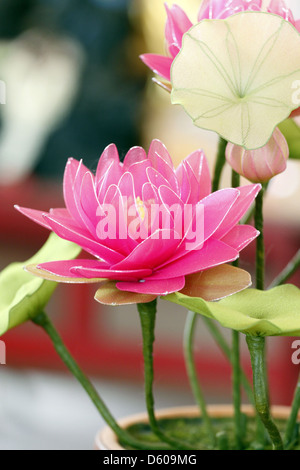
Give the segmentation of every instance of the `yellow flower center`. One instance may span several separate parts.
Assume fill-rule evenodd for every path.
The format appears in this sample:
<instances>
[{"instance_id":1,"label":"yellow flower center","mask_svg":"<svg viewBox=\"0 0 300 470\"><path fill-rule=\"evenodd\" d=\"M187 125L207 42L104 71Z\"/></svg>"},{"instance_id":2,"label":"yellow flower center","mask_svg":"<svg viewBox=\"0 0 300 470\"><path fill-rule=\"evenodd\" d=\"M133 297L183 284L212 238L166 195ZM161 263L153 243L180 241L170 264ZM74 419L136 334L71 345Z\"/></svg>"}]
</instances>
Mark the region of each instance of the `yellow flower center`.
<instances>
[{"instance_id":1,"label":"yellow flower center","mask_svg":"<svg viewBox=\"0 0 300 470\"><path fill-rule=\"evenodd\" d=\"M143 202L139 196L136 199L136 204L139 215L142 221L145 217L145 206Z\"/></svg>"}]
</instances>

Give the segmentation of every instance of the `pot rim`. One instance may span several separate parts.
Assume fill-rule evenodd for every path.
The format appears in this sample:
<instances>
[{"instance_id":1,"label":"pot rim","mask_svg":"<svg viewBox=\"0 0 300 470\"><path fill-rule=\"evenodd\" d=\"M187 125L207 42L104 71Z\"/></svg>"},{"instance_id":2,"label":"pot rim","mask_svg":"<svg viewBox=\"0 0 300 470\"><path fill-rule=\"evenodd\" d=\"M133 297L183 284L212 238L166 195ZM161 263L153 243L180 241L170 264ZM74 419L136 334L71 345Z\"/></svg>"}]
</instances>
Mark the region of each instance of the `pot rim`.
<instances>
[{"instance_id":1,"label":"pot rim","mask_svg":"<svg viewBox=\"0 0 300 470\"><path fill-rule=\"evenodd\" d=\"M110 427L107 426L98 432L95 438L95 450L125 450L119 443L116 434L112 431ZM167 418L172 416L177 417L189 417L200 416L199 408L194 405L190 406L184 406L160 409L155 414L157 418ZM232 416L234 410L233 405L221 404L214 405L208 405L207 410L210 415L216 417L228 417ZM118 420L118 424L123 428L130 426L138 422L148 422L148 416L146 412L143 412L124 417ZM278 419L287 419L291 410L290 406L276 405L271 407L271 411L274 417ZM254 414L254 409L252 405L241 405L241 411L250 416Z\"/></svg>"}]
</instances>

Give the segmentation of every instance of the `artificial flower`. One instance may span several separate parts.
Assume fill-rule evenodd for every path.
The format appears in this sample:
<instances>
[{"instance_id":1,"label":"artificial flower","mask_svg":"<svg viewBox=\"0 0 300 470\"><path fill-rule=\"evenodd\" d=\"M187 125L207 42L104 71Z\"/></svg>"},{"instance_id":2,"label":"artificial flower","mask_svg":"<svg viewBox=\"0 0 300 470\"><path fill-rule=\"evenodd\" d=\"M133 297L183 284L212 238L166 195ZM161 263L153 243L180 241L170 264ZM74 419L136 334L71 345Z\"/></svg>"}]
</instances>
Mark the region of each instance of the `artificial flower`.
<instances>
[{"instance_id":1,"label":"artificial flower","mask_svg":"<svg viewBox=\"0 0 300 470\"><path fill-rule=\"evenodd\" d=\"M289 156L289 148L286 140L278 128L276 128L271 138L265 146L255 150L246 150L242 147L229 143L226 148L226 160L235 171L242 176L253 182L265 183L275 176L285 171L287 164L287 160Z\"/></svg>"},{"instance_id":2,"label":"artificial flower","mask_svg":"<svg viewBox=\"0 0 300 470\"><path fill-rule=\"evenodd\" d=\"M260 185L249 185L235 189L230 188L211 193L211 182L207 161L202 151L196 151L187 157L175 170L168 151L160 141L154 139L147 155L142 147L131 148L121 164L117 149L113 143L105 149L99 161L95 176L81 161L69 158L64 175L64 196L66 207L45 212L16 206L20 212L65 239L76 243L94 258L48 262L26 268L30 271L47 279L64 282L103 282L103 288L111 290L112 284L107 285L108 280L113 281L115 290L139 295L135 300L132 294L129 301L146 302L158 296L182 290L186 285L186 277L237 259L240 251L258 235L257 230L251 226L238 224L260 190ZM98 291L97 300L101 299Z\"/></svg>"},{"instance_id":3,"label":"artificial flower","mask_svg":"<svg viewBox=\"0 0 300 470\"><path fill-rule=\"evenodd\" d=\"M171 66L175 58L181 49L183 36L193 25L192 21L188 17L182 8L175 4L169 8L166 4L167 19L165 29L165 39L167 55L147 53L140 56L141 60L155 73L168 81L171 80L170 76ZM244 11L264 11L262 4L262 0L203 0L197 16L197 21L199 22L205 19L224 19L237 13ZM266 10L271 13L279 15L288 21L300 31L300 20L295 21L292 13L283 0L271 0Z\"/></svg>"},{"instance_id":4,"label":"artificial flower","mask_svg":"<svg viewBox=\"0 0 300 470\"><path fill-rule=\"evenodd\" d=\"M300 34L291 24L277 15L259 12L242 12L222 20L207 20L197 24L185 34L183 45L172 66L172 91L171 100L173 104L181 104L196 126L216 132L226 140L250 150L264 146L270 138L276 126L288 117L293 110L299 107L299 101L296 97L300 82Z\"/></svg>"}]
</instances>

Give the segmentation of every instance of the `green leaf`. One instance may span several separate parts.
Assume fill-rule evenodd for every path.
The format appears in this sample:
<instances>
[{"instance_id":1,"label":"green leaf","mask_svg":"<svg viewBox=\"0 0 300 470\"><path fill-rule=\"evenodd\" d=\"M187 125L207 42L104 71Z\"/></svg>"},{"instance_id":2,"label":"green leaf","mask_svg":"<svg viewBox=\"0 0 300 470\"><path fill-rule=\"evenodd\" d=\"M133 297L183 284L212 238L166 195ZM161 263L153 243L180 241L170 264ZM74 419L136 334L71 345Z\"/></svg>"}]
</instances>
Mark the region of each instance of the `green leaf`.
<instances>
[{"instance_id":1,"label":"green leaf","mask_svg":"<svg viewBox=\"0 0 300 470\"><path fill-rule=\"evenodd\" d=\"M10 329L32 318L43 310L48 302L57 284L34 276L25 271L24 268L27 264L44 262L58 260L64 260L76 258L82 249L73 243L63 240L52 232L47 241L44 245L29 261L13 263L5 268L0 274L0 336Z\"/></svg>"},{"instance_id":2,"label":"green leaf","mask_svg":"<svg viewBox=\"0 0 300 470\"><path fill-rule=\"evenodd\" d=\"M289 157L293 159L300 159L300 127L291 119L287 119L278 126L280 130L283 134L287 141L289 148Z\"/></svg>"},{"instance_id":3,"label":"green leaf","mask_svg":"<svg viewBox=\"0 0 300 470\"><path fill-rule=\"evenodd\" d=\"M266 291L262 291L254 289L248 289L228 297L217 302L208 302L198 298L192 298L179 293L172 294L163 298L178 304L190 310L216 320L224 327L239 331L245 334L256 336L300 336L300 289L293 285L286 284Z\"/></svg>"},{"instance_id":4,"label":"green leaf","mask_svg":"<svg viewBox=\"0 0 300 470\"><path fill-rule=\"evenodd\" d=\"M260 148L268 142L276 126L288 117L293 110L299 107L299 92L297 88L300 78L300 34L291 24L279 16L263 12L243 12L223 20L204 20L194 26L184 35L182 48L172 64L171 73L172 90L171 99L172 103L182 105L198 127L214 131L226 140L248 149Z\"/></svg>"}]
</instances>

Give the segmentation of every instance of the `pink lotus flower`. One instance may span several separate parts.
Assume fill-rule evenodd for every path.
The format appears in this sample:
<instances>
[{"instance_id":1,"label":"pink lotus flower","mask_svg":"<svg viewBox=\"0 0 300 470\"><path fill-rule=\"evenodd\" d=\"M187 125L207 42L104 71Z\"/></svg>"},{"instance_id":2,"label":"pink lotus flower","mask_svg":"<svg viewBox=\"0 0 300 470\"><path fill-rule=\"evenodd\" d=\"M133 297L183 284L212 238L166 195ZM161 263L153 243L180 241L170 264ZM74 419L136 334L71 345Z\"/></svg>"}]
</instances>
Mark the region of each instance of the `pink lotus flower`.
<instances>
[{"instance_id":1,"label":"pink lotus flower","mask_svg":"<svg viewBox=\"0 0 300 470\"><path fill-rule=\"evenodd\" d=\"M249 180L253 182L265 183L275 176L285 171L287 164L287 160L289 156L289 148L285 138L277 127L266 145L260 148L253 150L246 150L242 147L229 143L226 148L226 160L235 171Z\"/></svg>"},{"instance_id":2,"label":"pink lotus flower","mask_svg":"<svg viewBox=\"0 0 300 470\"><path fill-rule=\"evenodd\" d=\"M258 232L251 226L238 224L260 190L260 185L250 185L235 189L230 188L211 193L211 182L207 161L202 151L196 151L190 155L175 169L166 148L159 140L153 140L147 155L141 147L131 148L125 157L124 162L120 163L118 152L114 144L109 145L101 155L95 175L85 167L81 161L69 159L66 166L63 185L66 208L52 209L46 212L15 206L21 213L60 236L79 245L94 258L90 258L42 263L31 271L46 278L64 282L98 282L104 279L116 281L116 287L120 291L156 296L171 293L183 289L187 276L236 259L240 251L257 236ZM201 236L193 233L200 207L204 222ZM177 216L185 207L189 208L188 224ZM193 241L192 248L189 242Z\"/></svg>"},{"instance_id":3,"label":"pink lotus flower","mask_svg":"<svg viewBox=\"0 0 300 470\"><path fill-rule=\"evenodd\" d=\"M141 60L155 73L170 82L170 72L172 63L182 46L182 40L183 36L193 25L183 10L177 5L173 5L170 9L166 4L167 20L165 28L165 35L166 47L168 55L166 56L148 53L140 56ZM237 13L244 11L263 11L262 4L262 0L203 0L198 15L198 22L207 19L224 19ZM283 0L271 0L267 9L268 12L282 16L286 20L290 22L300 31L300 20L295 21L292 13L287 7Z\"/></svg>"}]
</instances>

